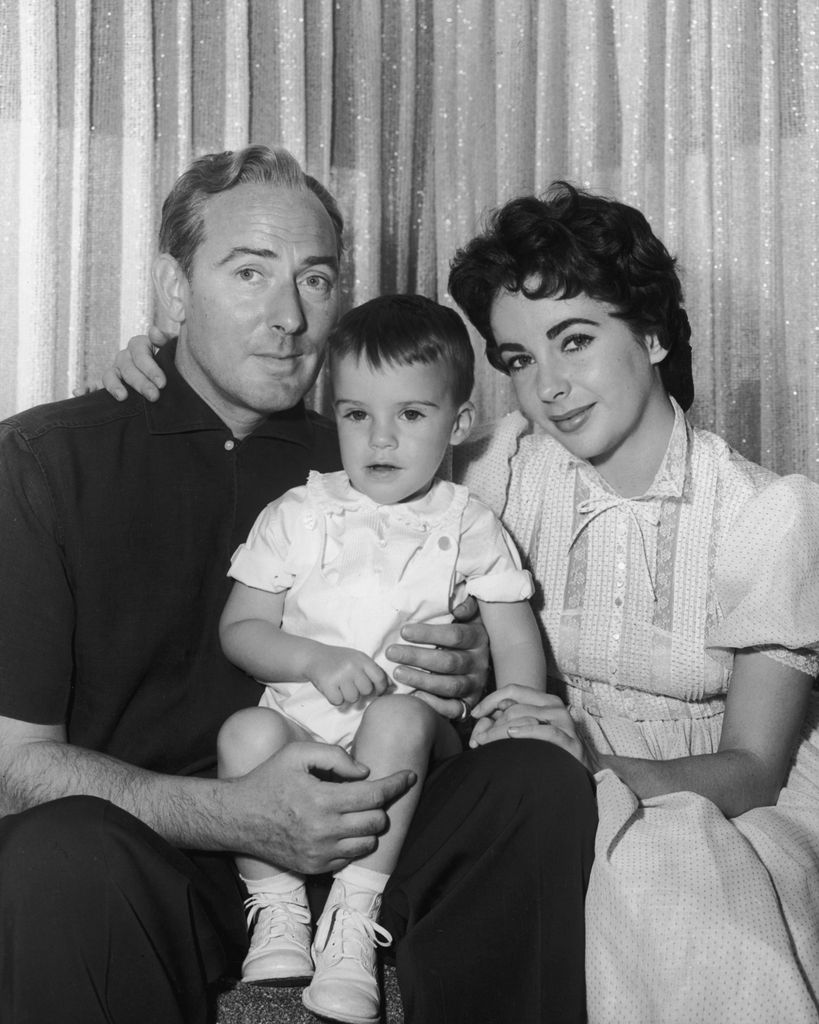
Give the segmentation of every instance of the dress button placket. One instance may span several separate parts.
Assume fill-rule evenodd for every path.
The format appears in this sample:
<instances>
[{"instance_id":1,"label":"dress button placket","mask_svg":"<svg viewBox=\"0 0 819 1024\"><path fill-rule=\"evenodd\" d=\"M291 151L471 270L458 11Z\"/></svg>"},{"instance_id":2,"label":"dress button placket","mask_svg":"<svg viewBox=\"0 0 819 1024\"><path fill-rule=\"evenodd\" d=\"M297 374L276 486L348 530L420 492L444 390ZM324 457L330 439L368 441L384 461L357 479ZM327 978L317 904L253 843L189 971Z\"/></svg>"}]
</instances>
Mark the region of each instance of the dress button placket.
<instances>
[{"instance_id":1,"label":"dress button placket","mask_svg":"<svg viewBox=\"0 0 819 1024\"><path fill-rule=\"evenodd\" d=\"M612 603L608 641L608 667L610 676L614 681L618 674L619 653L623 619L623 595L625 587L629 522L628 516L618 508L615 512L617 519L615 545L614 596Z\"/></svg>"}]
</instances>

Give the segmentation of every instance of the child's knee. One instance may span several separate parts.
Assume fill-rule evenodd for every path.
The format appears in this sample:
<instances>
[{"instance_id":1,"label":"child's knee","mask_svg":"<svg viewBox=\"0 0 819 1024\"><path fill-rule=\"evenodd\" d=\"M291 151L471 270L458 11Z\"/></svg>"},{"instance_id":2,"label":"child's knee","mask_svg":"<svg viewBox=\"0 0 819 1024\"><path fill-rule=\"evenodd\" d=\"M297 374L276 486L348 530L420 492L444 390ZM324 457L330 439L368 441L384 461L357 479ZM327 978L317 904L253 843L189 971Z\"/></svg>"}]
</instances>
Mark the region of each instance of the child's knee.
<instances>
[{"instance_id":1,"label":"child's knee","mask_svg":"<svg viewBox=\"0 0 819 1024\"><path fill-rule=\"evenodd\" d=\"M420 742L431 741L436 732L439 716L428 704L410 694L386 694L377 698L369 704L364 713L362 725L396 742L416 744Z\"/></svg>"},{"instance_id":2,"label":"child's knee","mask_svg":"<svg viewBox=\"0 0 819 1024\"><path fill-rule=\"evenodd\" d=\"M217 751L221 774L246 772L273 754L287 742L285 723L278 714L270 709L261 707L243 708L229 717L220 728L217 739Z\"/></svg>"}]
</instances>

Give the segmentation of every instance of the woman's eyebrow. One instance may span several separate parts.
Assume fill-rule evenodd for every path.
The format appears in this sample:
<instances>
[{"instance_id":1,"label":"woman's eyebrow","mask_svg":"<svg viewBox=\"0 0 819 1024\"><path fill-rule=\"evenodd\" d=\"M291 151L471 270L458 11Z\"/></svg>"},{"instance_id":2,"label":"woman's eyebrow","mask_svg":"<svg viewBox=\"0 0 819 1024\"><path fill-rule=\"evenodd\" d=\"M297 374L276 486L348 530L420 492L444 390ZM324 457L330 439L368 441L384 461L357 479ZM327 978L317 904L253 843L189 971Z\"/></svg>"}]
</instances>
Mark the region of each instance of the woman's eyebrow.
<instances>
[{"instance_id":1,"label":"woman's eyebrow","mask_svg":"<svg viewBox=\"0 0 819 1024\"><path fill-rule=\"evenodd\" d=\"M589 319L577 317L573 317L562 321L547 330L546 335L549 340L552 340L568 328L577 324L596 326L600 326L599 322Z\"/></svg>"}]
</instances>

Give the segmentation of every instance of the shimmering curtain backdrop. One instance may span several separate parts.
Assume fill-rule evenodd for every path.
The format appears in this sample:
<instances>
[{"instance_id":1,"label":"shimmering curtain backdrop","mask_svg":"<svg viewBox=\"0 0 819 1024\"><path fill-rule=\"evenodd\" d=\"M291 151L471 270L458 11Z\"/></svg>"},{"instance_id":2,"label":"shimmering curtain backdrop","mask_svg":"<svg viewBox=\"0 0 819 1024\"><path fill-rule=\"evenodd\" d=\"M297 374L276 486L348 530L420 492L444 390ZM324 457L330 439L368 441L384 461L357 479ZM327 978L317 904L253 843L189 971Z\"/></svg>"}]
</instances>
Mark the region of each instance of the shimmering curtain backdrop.
<instances>
[{"instance_id":1,"label":"shimmering curtain backdrop","mask_svg":"<svg viewBox=\"0 0 819 1024\"><path fill-rule=\"evenodd\" d=\"M448 262L455 248L471 235L486 210L517 193L543 189L556 177L606 191L640 207L679 259L692 323L697 395L692 418L722 434L745 454L780 472L802 471L819 480L819 2L813 0L229 0L0 0L0 323L0 416L95 383L118 347L153 319L149 273L161 199L191 156L255 142L285 145L339 197L349 227L344 301L355 304L382 291L413 290L444 299ZM476 398L483 418L495 417L512 406L506 382L481 361Z\"/></svg>"}]
</instances>

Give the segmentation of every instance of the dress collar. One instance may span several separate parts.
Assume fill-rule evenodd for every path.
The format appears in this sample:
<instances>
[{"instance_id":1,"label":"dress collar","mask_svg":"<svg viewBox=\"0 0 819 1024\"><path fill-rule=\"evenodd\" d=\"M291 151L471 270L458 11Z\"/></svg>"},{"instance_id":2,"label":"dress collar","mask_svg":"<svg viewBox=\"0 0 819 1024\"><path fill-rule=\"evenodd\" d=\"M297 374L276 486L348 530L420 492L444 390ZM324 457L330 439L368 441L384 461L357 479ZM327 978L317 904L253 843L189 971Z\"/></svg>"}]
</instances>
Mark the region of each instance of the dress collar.
<instances>
[{"instance_id":1,"label":"dress collar","mask_svg":"<svg viewBox=\"0 0 819 1024\"><path fill-rule=\"evenodd\" d=\"M677 402L670 397L674 413L674 422L666 451L653 480L644 494L630 498L625 498L614 491L591 464L567 453L567 465L576 467L592 492L598 497L604 496L613 503L628 502L649 502L660 499L681 499L685 489L689 454L691 442L691 428Z\"/></svg>"},{"instance_id":2,"label":"dress collar","mask_svg":"<svg viewBox=\"0 0 819 1024\"><path fill-rule=\"evenodd\" d=\"M584 531L596 518L613 509L620 508L631 518L638 530L643 562L655 601L657 597L656 571L650 563L646 529L656 529L660 521L663 501L681 501L684 492L687 478L688 457L691 441L690 428L679 405L671 398L675 417L667 449L652 483L644 494L634 497L625 497L616 493L587 461L570 456L588 490L588 496L577 505L577 515L569 547L573 546Z\"/></svg>"},{"instance_id":3,"label":"dress collar","mask_svg":"<svg viewBox=\"0 0 819 1024\"><path fill-rule=\"evenodd\" d=\"M230 432L225 423L190 386L184 379L176 366L175 359L177 341L174 339L160 349L155 358L168 379L160 399L155 403L143 402L149 431L153 434L169 434L208 431ZM251 437L268 437L293 442L309 448L314 442L314 429L303 402L299 402L296 406L284 412L271 414L252 432Z\"/></svg>"}]
</instances>

